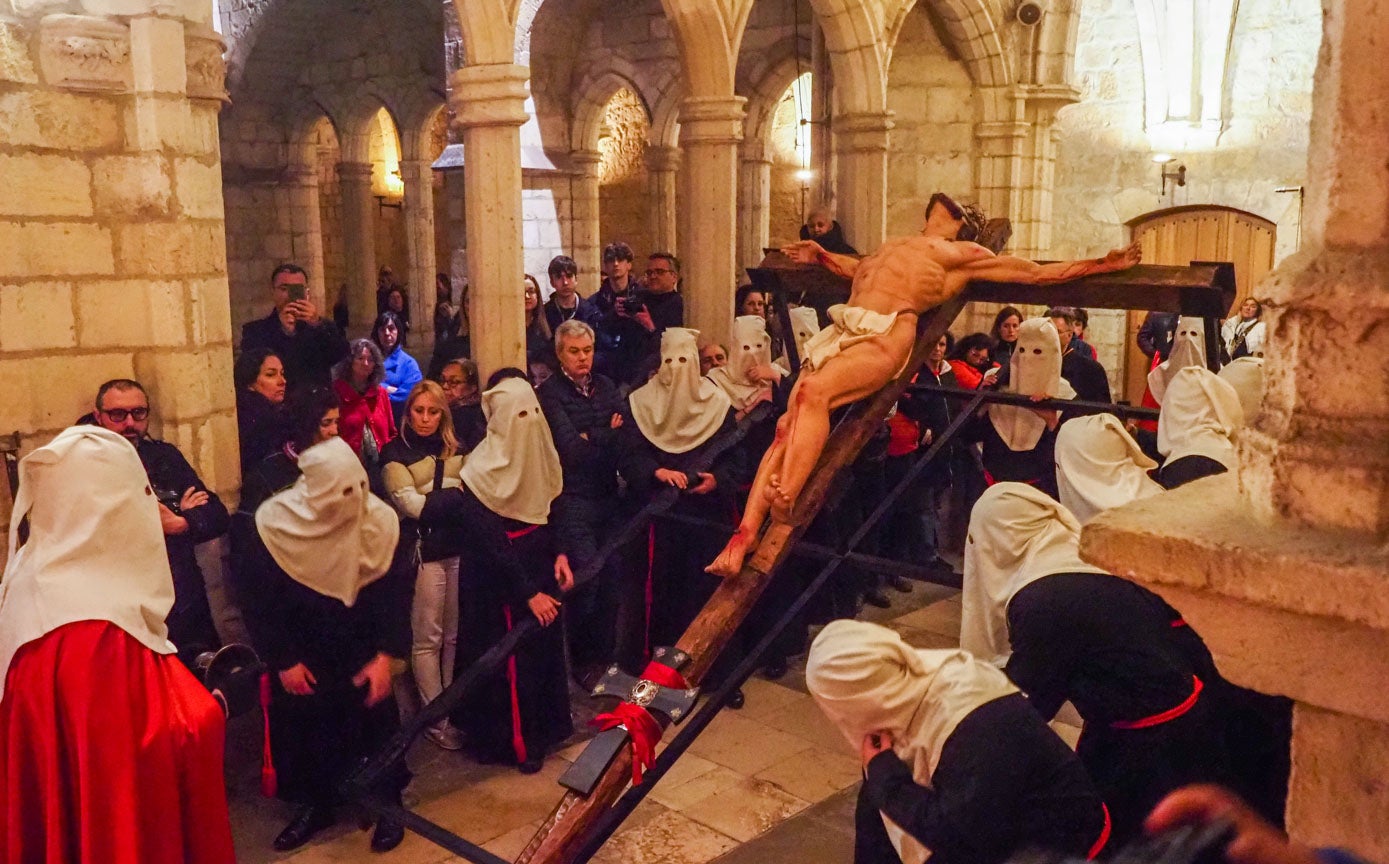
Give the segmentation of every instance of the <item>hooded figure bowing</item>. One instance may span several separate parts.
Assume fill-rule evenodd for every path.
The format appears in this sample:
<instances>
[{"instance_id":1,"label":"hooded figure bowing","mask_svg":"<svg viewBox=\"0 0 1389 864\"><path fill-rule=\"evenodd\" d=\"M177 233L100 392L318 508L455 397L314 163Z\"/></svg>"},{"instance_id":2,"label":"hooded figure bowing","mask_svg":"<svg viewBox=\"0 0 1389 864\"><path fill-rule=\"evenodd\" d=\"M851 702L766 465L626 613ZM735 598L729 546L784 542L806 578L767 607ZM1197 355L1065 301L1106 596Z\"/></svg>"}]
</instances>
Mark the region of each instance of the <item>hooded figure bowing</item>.
<instances>
[{"instance_id":1,"label":"hooded figure bowing","mask_svg":"<svg viewBox=\"0 0 1389 864\"><path fill-rule=\"evenodd\" d=\"M1231 384L1206 368L1193 366L1181 369L1169 384L1159 417L1157 447L1165 460L1157 479L1166 489L1174 489L1190 481L1232 470L1237 464L1232 434L1246 422L1240 396Z\"/></svg>"},{"instance_id":2,"label":"hooded figure bowing","mask_svg":"<svg viewBox=\"0 0 1389 864\"><path fill-rule=\"evenodd\" d=\"M696 330L669 327L662 335L660 364L653 378L628 396L628 415L621 427L623 460L620 471L640 501L668 486L680 490L674 513L728 524L734 515L737 459L735 450L728 451L702 470L695 470L718 433L735 422L730 398L719 386L699 374ZM640 668L651 648L674 644L722 580L703 573L698 563L717 552L723 540L716 531L659 520L652 523L644 603L626 617L628 649L623 652L623 660ZM629 590L629 606L638 606L637 592Z\"/></svg>"},{"instance_id":3,"label":"hooded figure bowing","mask_svg":"<svg viewBox=\"0 0 1389 864\"><path fill-rule=\"evenodd\" d=\"M1143 818L1164 795L1188 783L1230 781L1220 707L1210 698L1211 656L1194 632L1155 594L1082 561L1078 555L1080 524L1060 503L1024 484L1000 483L987 490L973 509L965 554L961 648L1004 669L1045 721L1054 717L1063 703L1070 700L1085 721L1076 751L1111 811L1116 844L1139 835Z\"/></svg>"},{"instance_id":4,"label":"hooded figure bowing","mask_svg":"<svg viewBox=\"0 0 1389 864\"><path fill-rule=\"evenodd\" d=\"M1062 419L1058 411L1017 405L991 404L969 426L968 438L982 443L982 460L987 484L1010 481L1029 484L1052 496L1057 496L1054 454L1056 430ZM1035 318L1022 322L1011 357L1009 376L1003 391L1030 396L1033 402L1050 398L1073 399L1076 393L1061 376L1062 356L1058 334L1051 319Z\"/></svg>"},{"instance_id":5,"label":"hooded figure bowing","mask_svg":"<svg viewBox=\"0 0 1389 864\"><path fill-rule=\"evenodd\" d=\"M561 628L554 625L560 612L559 593L572 587L573 577L566 555L556 555L549 520L551 505L562 490L562 467L536 394L519 369L498 371L481 399L488 429L483 440L469 455L461 471L462 486L450 494L429 496L421 518L456 534L464 551L460 567L459 675L529 614L545 628L539 635L523 644L503 668L495 673L452 713L452 723L464 732L468 747L481 762L515 764L524 774L539 771L548 748L572 734Z\"/></svg>"},{"instance_id":6,"label":"hooded figure bowing","mask_svg":"<svg viewBox=\"0 0 1389 864\"><path fill-rule=\"evenodd\" d=\"M9 862L102 862L106 864L230 864L235 860L223 776L224 718L215 701L178 660L164 621L174 601L174 588L155 497L135 449L117 433L86 425L69 428L22 460L10 528L8 561L0 588L0 859Z\"/></svg>"},{"instance_id":7,"label":"hooded figure bowing","mask_svg":"<svg viewBox=\"0 0 1389 864\"><path fill-rule=\"evenodd\" d=\"M1057 485L1061 502L1083 525L1100 512L1160 493L1165 490L1147 473L1158 466L1142 450L1138 443L1125 429L1118 419L1109 413L1075 418L1064 423L1058 431L1055 446Z\"/></svg>"},{"instance_id":8,"label":"hooded figure bowing","mask_svg":"<svg viewBox=\"0 0 1389 864\"><path fill-rule=\"evenodd\" d=\"M1039 848L1076 857L1094 857L1105 847L1110 825L1103 803L1076 757L1000 671L960 650L916 650L890 629L863 622L840 620L827 624L810 649L806 672L807 686L819 706L863 759L865 774L856 816L855 864L920 864L928 859L937 864L999 864L1024 849Z\"/></svg>"},{"instance_id":9,"label":"hooded figure bowing","mask_svg":"<svg viewBox=\"0 0 1389 864\"><path fill-rule=\"evenodd\" d=\"M278 796L300 807L295 817L273 843L281 851L298 848L333 821L338 788L359 761L378 750L398 728L399 717L392 690L392 664L403 664L411 649L409 614L411 581L390 569L399 534L399 520L391 507L371 493L366 472L350 445L335 436L305 449L298 457L299 479L260 504L254 515L256 530L243 571L242 597L253 644L273 674L269 715L270 747L278 782ZM394 820L379 819L370 844L375 851L391 850L403 840L403 827ZM402 763L381 782L380 795L397 800L410 775Z\"/></svg>"}]
</instances>

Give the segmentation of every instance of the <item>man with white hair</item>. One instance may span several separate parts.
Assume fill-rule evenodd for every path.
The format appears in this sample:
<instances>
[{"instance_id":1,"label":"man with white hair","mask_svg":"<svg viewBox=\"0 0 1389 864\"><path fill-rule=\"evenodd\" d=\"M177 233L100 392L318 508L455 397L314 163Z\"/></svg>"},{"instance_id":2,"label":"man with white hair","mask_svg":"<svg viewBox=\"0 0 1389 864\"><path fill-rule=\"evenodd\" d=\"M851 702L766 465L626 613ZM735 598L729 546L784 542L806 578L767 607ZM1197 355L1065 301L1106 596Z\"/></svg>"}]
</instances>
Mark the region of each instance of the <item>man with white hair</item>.
<instances>
[{"instance_id":1,"label":"man with white hair","mask_svg":"<svg viewBox=\"0 0 1389 864\"><path fill-rule=\"evenodd\" d=\"M69 428L20 462L20 483L11 518L8 561L0 591L0 823L0 859L18 862L89 861L110 864L230 864L235 860L223 778L224 716L213 698L176 659L165 621L175 597L157 502L137 453L117 432L85 424Z\"/></svg>"}]
</instances>

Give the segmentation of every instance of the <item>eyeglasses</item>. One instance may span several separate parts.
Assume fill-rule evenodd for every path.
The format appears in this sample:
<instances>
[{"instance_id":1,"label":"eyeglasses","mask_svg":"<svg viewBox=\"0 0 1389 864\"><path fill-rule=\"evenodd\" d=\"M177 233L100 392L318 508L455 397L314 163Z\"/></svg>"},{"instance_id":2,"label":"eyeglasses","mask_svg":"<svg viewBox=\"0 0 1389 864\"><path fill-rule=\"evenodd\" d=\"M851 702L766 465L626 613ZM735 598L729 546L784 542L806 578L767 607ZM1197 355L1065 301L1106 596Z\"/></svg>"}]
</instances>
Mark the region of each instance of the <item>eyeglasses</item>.
<instances>
[{"instance_id":1,"label":"eyeglasses","mask_svg":"<svg viewBox=\"0 0 1389 864\"><path fill-rule=\"evenodd\" d=\"M649 276L662 274L665 273L674 273L673 269L645 269L645 275Z\"/></svg>"},{"instance_id":2,"label":"eyeglasses","mask_svg":"<svg viewBox=\"0 0 1389 864\"><path fill-rule=\"evenodd\" d=\"M444 387L462 387L468 383L467 379L459 378L452 378L444 377L441 382Z\"/></svg>"},{"instance_id":3,"label":"eyeglasses","mask_svg":"<svg viewBox=\"0 0 1389 864\"><path fill-rule=\"evenodd\" d=\"M129 418L133 419L137 422L141 422L147 419L149 412L149 407L141 407L132 409L99 409L101 413L105 414L113 421L117 423L123 423Z\"/></svg>"}]
</instances>

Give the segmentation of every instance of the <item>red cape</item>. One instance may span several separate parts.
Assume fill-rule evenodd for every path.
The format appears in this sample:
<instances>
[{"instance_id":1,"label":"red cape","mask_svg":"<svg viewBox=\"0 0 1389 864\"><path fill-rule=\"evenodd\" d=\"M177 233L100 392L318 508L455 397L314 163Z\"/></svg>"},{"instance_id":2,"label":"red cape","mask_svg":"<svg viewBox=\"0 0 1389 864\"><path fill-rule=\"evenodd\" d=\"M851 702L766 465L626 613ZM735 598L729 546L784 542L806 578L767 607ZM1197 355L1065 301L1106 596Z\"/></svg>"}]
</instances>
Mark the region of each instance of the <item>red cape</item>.
<instances>
[{"instance_id":1,"label":"red cape","mask_svg":"<svg viewBox=\"0 0 1389 864\"><path fill-rule=\"evenodd\" d=\"M173 655L157 655L110 622L86 621L65 625L22 647L9 668L0 716L0 860L8 864L99 862L103 864L232 864L235 860L223 776L224 717L217 703Z\"/></svg>"}]
</instances>

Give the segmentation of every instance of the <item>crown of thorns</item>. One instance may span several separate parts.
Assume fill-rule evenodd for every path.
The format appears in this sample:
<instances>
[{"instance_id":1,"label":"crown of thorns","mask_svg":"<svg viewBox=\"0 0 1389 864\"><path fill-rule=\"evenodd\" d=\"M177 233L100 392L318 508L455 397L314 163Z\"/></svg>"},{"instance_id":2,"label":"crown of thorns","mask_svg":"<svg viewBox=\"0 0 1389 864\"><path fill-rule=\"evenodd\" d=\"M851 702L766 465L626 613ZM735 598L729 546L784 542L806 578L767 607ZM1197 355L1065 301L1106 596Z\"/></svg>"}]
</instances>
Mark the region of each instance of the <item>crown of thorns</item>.
<instances>
[{"instance_id":1,"label":"crown of thorns","mask_svg":"<svg viewBox=\"0 0 1389 864\"><path fill-rule=\"evenodd\" d=\"M937 192L931 196L925 209L925 214L929 216L932 207L940 203L953 218L961 219L963 223L957 235L957 239L967 241L975 241L982 235L988 220L982 210L973 204L961 205L944 193Z\"/></svg>"}]
</instances>

